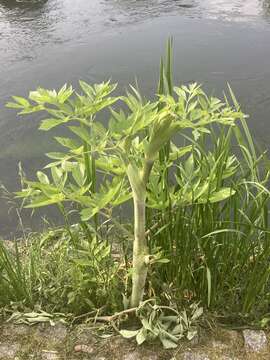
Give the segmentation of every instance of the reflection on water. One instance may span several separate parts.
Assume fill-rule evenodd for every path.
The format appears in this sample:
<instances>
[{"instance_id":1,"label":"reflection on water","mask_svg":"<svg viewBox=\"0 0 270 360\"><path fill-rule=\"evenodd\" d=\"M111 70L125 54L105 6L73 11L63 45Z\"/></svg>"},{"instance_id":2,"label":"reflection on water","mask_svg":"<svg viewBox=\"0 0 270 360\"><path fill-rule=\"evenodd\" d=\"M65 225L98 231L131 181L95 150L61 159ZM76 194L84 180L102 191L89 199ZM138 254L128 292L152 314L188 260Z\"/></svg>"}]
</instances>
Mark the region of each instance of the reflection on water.
<instances>
[{"instance_id":1,"label":"reflection on water","mask_svg":"<svg viewBox=\"0 0 270 360\"><path fill-rule=\"evenodd\" d=\"M42 162L41 155L49 149L48 137L37 135L37 119L19 120L13 112L4 108L4 104L12 94L25 95L27 91L41 85L46 87L59 86L67 81L76 82L78 78L84 78L87 82L100 81L111 76L122 84L132 82L136 74L142 81L142 87L146 94L152 89L158 64L158 59L168 35L173 35L175 40L175 64L181 81L197 80L206 84L211 92L214 89L220 91L229 80L246 109L257 117L252 126L260 135L261 139L268 143L270 103L268 95L270 86L270 50L268 40L270 36L270 0L63 0L0 0L0 179L12 190L18 186L17 163L21 159L28 174ZM8 217L6 208L0 204L0 234L5 233L14 228L14 219Z\"/></svg>"},{"instance_id":2,"label":"reflection on water","mask_svg":"<svg viewBox=\"0 0 270 360\"><path fill-rule=\"evenodd\" d=\"M17 8L24 9L35 9L43 7L44 3L45 3L49 0L1 0L1 5L9 9L19 9Z\"/></svg>"},{"instance_id":3,"label":"reflection on water","mask_svg":"<svg viewBox=\"0 0 270 360\"><path fill-rule=\"evenodd\" d=\"M193 18L218 19L226 21L258 22L269 21L269 0L263 0L173 0L82 0L78 1L68 0L0 0L0 65L6 67L11 62L34 59L41 46L48 45L52 46L64 43L87 43L89 36L112 29L120 29L128 25L156 17L168 16L168 14Z\"/></svg>"},{"instance_id":4,"label":"reflection on water","mask_svg":"<svg viewBox=\"0 0 270 360\"><path fill-rule=\"evenodd\" d=\"M35 52L41 45L64 43L70 41L85 42L91 34L105 31L109 28L116 28L147 19L164 16L169 14L194 18L220 19L226 21L263 21L269 19L269 1L265 0L173 0L82 0L78 1L70 0L0 0L0 47L2 51L1 58L5 55L8 62L35 56L29 52Z\"/></svg>"}]
</instances>

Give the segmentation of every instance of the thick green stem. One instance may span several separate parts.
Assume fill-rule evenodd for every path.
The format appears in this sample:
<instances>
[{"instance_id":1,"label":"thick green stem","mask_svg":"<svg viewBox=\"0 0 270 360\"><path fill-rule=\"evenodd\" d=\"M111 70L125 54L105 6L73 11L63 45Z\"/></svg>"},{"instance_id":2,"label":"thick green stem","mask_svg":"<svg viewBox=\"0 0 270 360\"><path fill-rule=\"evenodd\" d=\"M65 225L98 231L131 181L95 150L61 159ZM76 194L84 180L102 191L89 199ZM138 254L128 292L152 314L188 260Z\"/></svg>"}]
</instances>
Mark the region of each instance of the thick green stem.
<instances>
[{"instance_id":1,"label":"thick green stem","mask_svg":"<svg viewBox=\"0 0 270 360\"><path fill-rule=\"evenodd\" d=\"M132 282L131 307L137 307L142 299L143 297L145 284L147 275L148 267L145 261L148 254L148 250L145 233L145 198L141 199L134 196L134 232L133 255L133 265Z\"/></svg>"},{"instance_id":2,"label":"thick green stem","mask_svg":"<svg viewBox=\"0 0 270 360\"><path fill-rule=\"evenodd\" d=\"M141 173L137 168L130 166L128 169L128 174L133 193L134 211L134 232L133 255L132 291L130 307L137 307L143 298L144 290L147 276L148 268L146 260L149 254L146 237L145 220L146 196L146 188L153 165L153 160L147 160L146 159Z\"/></svg>"}]
</instances>

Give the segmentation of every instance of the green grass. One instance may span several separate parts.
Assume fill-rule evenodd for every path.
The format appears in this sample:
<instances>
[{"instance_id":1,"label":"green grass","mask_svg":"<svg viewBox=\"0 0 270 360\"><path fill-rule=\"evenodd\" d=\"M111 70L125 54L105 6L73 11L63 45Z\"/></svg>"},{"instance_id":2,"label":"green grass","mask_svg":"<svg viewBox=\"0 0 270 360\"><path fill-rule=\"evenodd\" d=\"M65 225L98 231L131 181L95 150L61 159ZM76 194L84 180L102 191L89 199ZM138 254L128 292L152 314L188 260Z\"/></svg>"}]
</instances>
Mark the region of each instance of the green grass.
<instances>
[{"instance_id":1,"label":"green grass","mask_svg":"<svg viewBox=\"0 0 270 360\"><path fill-rule=\"evenodd\" d=\"M76 225L71 227L68 232L64 229L58 229L48 230L42 234L30 234L26 241L20 239L20 243L14 242L14 246L8 249L2 241L0 241L0 307L16 305L21 309L27 308L32 309L38 307L50 313L59 312L76 316L91 311L95 312L102 308L104 312L112 312L120 308L122 299L121 295L123 285L119 263L112 257L111 245L97 237L94 232L87 226Z\"/></svg>"},{"instance_id":2,"label":"green grass","mask_svg":"<svg viewBox=\"0 0 270 360\"><path fill-rule=\"evenodd\" d=\"M258 152L245 119L237 126L229 128L212 128L210 135L206 134L195 140L188 134L183 136L193 145L192 156L178 164L177 181L168 175L167 164L169 143L160 153L159 171L160 175L158 192L163 194L163 199L171 204L176 194L180 191L179 204L160 211L148 209L148 229L155 229L149 233L149 243L151 247L163 248L165 257L170 260L168 264L158 267L154 272L157 287L155 293L169 292L176 302L180 304L191 301L200 301L204 307L216 312L222 317L242 319L246 317L251 318L259 318L268 312L270 289L269 275L270 245L268 217L269 209L269 192L267 188L269 181L269 161L264 153ZM224 186L234 188L235 194L225 201L214 203L207 201L203 204L196 200L196 181L203 182L203 178L211 181L217 190ZM167 58L165 62L161 61L158 93L170 94L173 88L171 63L172 53L172 40L169 40L167 46ZM236 109L241 109L229 85L229 94ZM193 198L193 204L186 204L187 195Z\"/></svg>"},{"instance_id":3,"label":"green grass","mask_svg":"<svg viewBox=\"0 0 270 360\"><path fill-rule=\"evenodd\" d=\"M220 203L194 203L190 205L181 204L163 211L153 213L149 219L149 229L156 223L160 224L159 228L149 236L151 246L159 246L165 249L165 256L171 261L167 264L158 268L155 273L157 283L161 278L166 289L170 285L176 299L180 303L187 300L196 301L201 301L204 306L216 311L221 315L245 314L262 314L268 311L269 296L270 254L270 245L268 221L269 193L265 187L270 176L265 168L264 157L260 158L251 156L251 147L253 143L248 144L245 138L252 139L245 133L246 123L241 137L239 130L229 129L226 133L218 131L218 136L214 137L212 131L212 141L206 152L203 147L203 139L199 139L201 144L194 144L193 152L194 156L194 166L192 170L195 179L190 179L190 187L184 191L191 192L198 177L211 176L211 172L214 167L215 180L220 186L229 185L235 190L235 194L230 198ZM235 133L241 142L236 145L244 152L243 156L232 157L232 144ZM224 164L233 160L235 169L233 176L227 177L229 173ZM184 177L184 167L179 167L179 178ZM170 186L169 181L165 186Z\"/></svg>"}]
</instances>

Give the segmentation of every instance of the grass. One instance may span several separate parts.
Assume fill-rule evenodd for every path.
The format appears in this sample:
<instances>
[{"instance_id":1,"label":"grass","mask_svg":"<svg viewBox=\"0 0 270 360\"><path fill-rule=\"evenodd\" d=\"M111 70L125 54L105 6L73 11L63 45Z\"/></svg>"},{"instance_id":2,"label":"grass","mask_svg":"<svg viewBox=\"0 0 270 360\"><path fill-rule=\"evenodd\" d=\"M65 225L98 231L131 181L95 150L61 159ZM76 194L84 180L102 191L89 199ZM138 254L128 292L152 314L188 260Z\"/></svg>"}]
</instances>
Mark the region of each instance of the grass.
<instances>
[{"instance_id":1,"label":"grass","mask_svg":"<svg viewBox=\"0 0 270 360\"><path fill-rule=\"evenodd\" d=\"M4 243L0 242L0 306L4 307L12 305L21 309L26 308L30 309L39 308L51 313L59 312L76 316L91 311L95 312L102 308L106 312L112 312L120 308L122 299L121 294L122 289L121 270L118 263L113 257L110 244L100 240L89 228L74 224L69 231L60 228L49 230L41 234L34 233L29 235L26 241L22 239L19 243L15 242L8 250Z\"/></svg>"},{"instance_id":2,"label":"grass","mask_svg":"<svg viewBox=\"0 0 270 360\"><path fill-rule=\"evenodd\" d=\"M268 182L269 174L265 167L264 157L251 157L253 143L248 144L245 138L251 140L245 124L242 136L238 129L230 129L225 133L219 131L216 137L212 131L212 141L207 150L203 147L204 139L200 139L200 144L194 145L193 153L194 163L192 171L195 179L189 179L191 192L198 177L210 176L213 168L216 182L225 183L233 187L235 194L229 199L220 203L195 203L187 206L182 205L166 211L156 212L149 219L149 228L154 223L160 223L160 229L150 235L152 246L161 246L165 251L165 255L170 261L166 266L158 268L155 274L157 279L162 279L165 287L171 286L171 290L178 301L201 301L204 306L217 312L222 316L261 314L268 313L269 291L269 270L270 248L268 220L269 193L265 186ZM241 143L235 144L235 148L240 147L243 151L243 156L236 157L232 151L232 142L236 143L235 135ZM224 164L233 163L232 169L233 175L229 177L230 173ZM185 169L179 167L179 178L185 177Z\"/></svg>"},{"instance_id":3,"label":"grass","mask_svg":"<svg viewBox=\"0 0 270 360\"><path fill-rule=\"evenodd\" d=\"M153 275L156 279L155 293L169 292L171 297L180 304L191 301L200 301L204 307L216 312L223 318L238 319L257 318L268 312L269 294L269 273L270 246L268 218L269 206L269 193L267 186L269 179L269 162L265 154L258 151L250 133L245 118L237 126L228 128L212 127L210 135L204 134L195 140L188 134L184 134L184 140L192 144L192 155L177 165L177 181L171 177L167 169L167 164L169 144L160 152L158 172L161 174L158 181L159 187L156 191L162 194L163 201L172 204L178 194L178 204L161 210L147 209L148 229L155 229L149 233L149 243L151 247L163 248L165 257L170 260L167 265L156 268ZM233 188L234 194L228 200L217 203L210 201L210 197L203 203L196 201L196 187L205 180L210 180L211 184L218 189L225 186ZM160 75L158 94L172 94L173 85L172 72L172 39L167 43L167 57L165 61L161 60ZM236 110L241 109L229 85L229 93ZM191 204L185 200L189 195L193 200Z\"/></svg>"}]
</instances>

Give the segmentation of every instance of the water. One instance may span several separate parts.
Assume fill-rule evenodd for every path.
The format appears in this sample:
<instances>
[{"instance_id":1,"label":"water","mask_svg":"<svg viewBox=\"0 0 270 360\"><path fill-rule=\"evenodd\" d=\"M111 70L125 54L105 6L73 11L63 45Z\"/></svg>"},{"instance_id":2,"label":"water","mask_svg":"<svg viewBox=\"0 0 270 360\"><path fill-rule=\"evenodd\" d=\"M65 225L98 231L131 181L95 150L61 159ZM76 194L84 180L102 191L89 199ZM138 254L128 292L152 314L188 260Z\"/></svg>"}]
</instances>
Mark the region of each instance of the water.
<instances>
[{"instance_id":1,"label":"water","mask_svg":"<svg viewBox=\"0 0 270 360\"><path fill-rule=\"evenodd\" d=\"M43 155L52 145L47 137L37 131L38 118L18 118L13 111L4 108L4 104L12 94L25 96L29 90L40 85L46 87L58 87L69 81L75 86L79 78L91 82L97 82L110 78L119 83L119 88L123 89L137 77L141 88L148 95L155 89L157 78L159 57L164 51L165 42L168 36L174 35L175 77L180 82L196 81L203 83L207 91L220 95L229 81L246 111L250 116L249 124L260 144L267 147L269 143L270 133L269 115L270 111L270 1L266 0L136 0L64 0L30 1L0 0L0 179L11 191L19 188L17 165L20 160L26 172L29 176L45 162ZM8 207L2 202L0 208L0 234L11 237L18 229L18 221L12 212L8 215ZM39 224L40 214L31 219L27 212L23 220L25 225L33 228Z\"/></svg>"}]
</instances>

